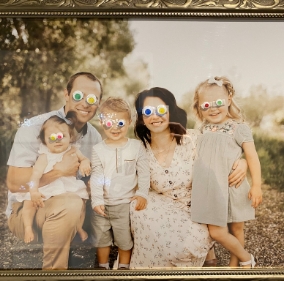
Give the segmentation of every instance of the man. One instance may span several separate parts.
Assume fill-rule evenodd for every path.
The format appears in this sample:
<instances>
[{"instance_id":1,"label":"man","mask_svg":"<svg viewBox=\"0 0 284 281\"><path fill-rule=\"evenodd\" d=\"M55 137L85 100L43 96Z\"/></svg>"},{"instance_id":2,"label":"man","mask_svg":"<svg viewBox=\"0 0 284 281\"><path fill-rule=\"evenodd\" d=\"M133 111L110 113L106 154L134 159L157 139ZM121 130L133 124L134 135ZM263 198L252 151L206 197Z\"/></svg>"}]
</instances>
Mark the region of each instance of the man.
<instances>
[{"instance_id":1,"label":"man","mask_svg":"<svg viewBox=\"0 0 284 281\"><path fill-rule=\"evenodd\" d=\"M7 209L8 223L10 229L14 235L23 240L24 236L24 226L22 218L22 203L16 202L13 198L13 192L27 192L29 189L28 183L32 172L33 166L38 156L38 150L40 143L38 137L40 129L44 121L53 115L57 115L63 118L69 110L75 111L77 116L75 127L78 133L76 143L76 145L86 157L90 158L92 146L101 141L101 136L93 126L87 122L94 117L102 96L102 87L100 82L93 74L86 72L80 72L71 76L64 92L66 105L57 111L53 111L45 114L34 117L24 123L17 131L8 161L7 185L9 190L8 197L8 205ZM76 227L80 218L80 214L82 207L82 200L78 195L70 193L65 193L46 200L43 208L38 208L34 221L35 234L41 230L43 242L43 269L67 269L70 244L76 233ZM73 149L65 153L62 161L53 166L53 170L43 175L40 181L40 186L45 185L63 176L75 176L78 170L79 163Z\"/></svg>"}]
</instances>

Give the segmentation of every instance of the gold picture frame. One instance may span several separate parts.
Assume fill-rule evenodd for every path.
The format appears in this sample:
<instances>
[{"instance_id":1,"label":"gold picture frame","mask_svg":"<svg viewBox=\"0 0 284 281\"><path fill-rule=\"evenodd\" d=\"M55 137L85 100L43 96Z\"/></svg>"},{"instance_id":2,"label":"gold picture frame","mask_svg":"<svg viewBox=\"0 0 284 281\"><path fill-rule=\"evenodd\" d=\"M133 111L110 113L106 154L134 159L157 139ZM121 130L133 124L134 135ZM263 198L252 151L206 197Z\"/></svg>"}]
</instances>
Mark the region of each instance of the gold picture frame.
<instances>
[{"instance_id":1,"label":"gold picture frame","mask_svg":"<svg viewBox=\"0 0 284 281\"><path fill-rule=\"evenodd\" d=\"M4 0L0 2L0 18L17 18L21 17L30 18L56 18L65 17L88 18L121 18L144 19L166 19L201 20L230 20L234 21L249 20L268 20L283 21L284 15L284 0L186 0L182 1L176 0L74 0L64 0L60 1L54 0ZM239 279L284 279L284 268L258 268L249 270L239 269L220 268L180 269L168 270L106 271L84 270L51 271L39 270L16 270L12 268L10 269L0 269L0 280L95 280L110 280L115 279L119 280L130 279L175 279L179 280L190 279L226 279L230 278Z\"/></svg>"}]
</instances>

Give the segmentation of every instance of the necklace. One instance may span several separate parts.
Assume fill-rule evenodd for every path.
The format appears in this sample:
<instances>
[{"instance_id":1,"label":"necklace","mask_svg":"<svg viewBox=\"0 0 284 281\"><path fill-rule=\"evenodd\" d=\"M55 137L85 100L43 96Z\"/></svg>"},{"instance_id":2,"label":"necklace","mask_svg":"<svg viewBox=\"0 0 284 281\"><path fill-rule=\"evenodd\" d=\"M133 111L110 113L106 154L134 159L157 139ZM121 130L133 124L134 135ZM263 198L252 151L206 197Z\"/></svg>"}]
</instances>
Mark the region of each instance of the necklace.
<instances>
[{"instance_id":1,"label":"necklace","mask_svg":"<svg viewBox=\"0 0 284 281\"><path fill-rule=\"evenodd\" d=\"M170 144L169 144L167 149L158 150L158 148L153 149L158 152L154 152L153 150L153 153L156 158L161 165L161 166L165 167L167 163L166 164L168 156L168 155L173 142L173 139L172 139ZM160 162L157 158L157 156L158 156L163 152L165 152L166 150L165 156L164 156L161 164Z\"/></svg>"},{"instance_id":2,"label":"necklace","mask_svg":"<svg viewBox=\"0 0 284 281\"><path fill-rule=\"evenodd\" d=\"M154 153L156 155L160 154L165 151L165 149L161 149L163 150L160 150ZM153 149L156 151L158 149Z\"/></svg>"}]
</instances>

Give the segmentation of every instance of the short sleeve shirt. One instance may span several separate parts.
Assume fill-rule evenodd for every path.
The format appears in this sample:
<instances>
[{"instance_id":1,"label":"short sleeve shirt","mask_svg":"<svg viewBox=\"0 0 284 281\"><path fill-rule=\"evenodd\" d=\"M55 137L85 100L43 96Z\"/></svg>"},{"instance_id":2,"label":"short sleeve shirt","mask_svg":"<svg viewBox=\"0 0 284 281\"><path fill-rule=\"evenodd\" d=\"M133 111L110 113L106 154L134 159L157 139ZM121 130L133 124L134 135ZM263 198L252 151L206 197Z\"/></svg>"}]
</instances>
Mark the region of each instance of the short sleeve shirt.
<instances>
[{"instance_id":1,"label":"short sleeve shirt","mask_svg":"<svg viewBox=\"0 0 284 281\"><path fill-rule=\"evenodd\" d=\"M43 123L49 118L54 115L56 115L62 118L65 118L64 106L58 110L39 115L25 121L18 130L15 136L14 141L7 164L7 165L17 167L31 167L35 164L36 160L39 155L38 151L40 146L41 141L38 137L41 128ZM91 124L87 123L87 128L86 133L77 140L75 144L78 149L87 157L91 160L92 147L103 140L98 132ZM12 204L16 201L12 193L9 190L8 195L8 205L6 210L6 214L8 217L11 213Z\"/></svg>"}]
</instances>

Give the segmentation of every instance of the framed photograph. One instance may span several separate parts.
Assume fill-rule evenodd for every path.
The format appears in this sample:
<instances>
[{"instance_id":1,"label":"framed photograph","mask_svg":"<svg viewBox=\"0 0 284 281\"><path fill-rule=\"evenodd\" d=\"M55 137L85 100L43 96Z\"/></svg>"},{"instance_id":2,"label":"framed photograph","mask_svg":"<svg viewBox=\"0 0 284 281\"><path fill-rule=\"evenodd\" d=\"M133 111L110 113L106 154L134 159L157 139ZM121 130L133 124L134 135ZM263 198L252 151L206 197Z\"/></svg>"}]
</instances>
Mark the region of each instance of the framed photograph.
<instances>
[{"instance_id":1,"label":"framed photograph","mask_svg":"<svg viewBox=\"0 0 284 281\"><path fill-rule=\"evenodd\" d=\"M278 0L108 0L52 0L8 0L0 2L0 100L1 108L0 134L1 138L0 161L0 280L63 280L148 279L172 279L261 278L284 279L284 225L283 221L284 203L284 82L283 78L284 66L283 46L284 42L284 0ZM91 143L107 138L107 122L103 120L99 107L109 96L126 100L131 109L131 120L126 137L137 138L137 116L147 116L146 108L135 107L136 95L148 89L161 89L170 93L175 97L177 105L186 112L186 129L199 131L201 124L193 110L197 87L203 82L223 87L227 80L234 90L234 100L242 112L246 123L251 130L261 167L262 202L255 210L255 218L244 222L245 249L254 256L257 262L255 268L229 267L231 253L217 242L212 245L207 228L198 223L196 232L186 229L189 220L191 224L191 190L192 174L189 181L189 191L177 195L171 192L184 185L178 173L167 184L179 183L164 194L151 179L155 169L149 159L150 171L151 194L146 210L151 208L151 215L144 210L140 218L131 210L131 229L134 245L132 254L134 262L130 266L130 270L118 269L118 246L111 246L109 257L110 271L99 268L94 239L91 211L93 213L91 200L85 200L86 212L83 226L88 236L75 232L67 246L66 270L50 270L42 269L44 261L43 242L41 231L18 238L9 218L21 209L12 208L21 201L7 194L25 173L18 169L34 166L38 156L33 159L29 158L30 164L15 164L17 173L7 175L9 166L19 162L16 149L10 154L12 148L19 143L24 144L21 149L27 151L35 144L26 145L24 135L15 137L18 128L37 126L37 134L44 121L42 115L51 111L64 111L68 103L85 101L92 110L88 128L94 128ZM98 86L98 94L84 96L84 91L72 92L74 79L69 90L70 77L79 72L87 72L96 75L90 80ZM166 159L171 153L171 146L156 151L152 146L153 156L168 174ZM155 115L161 118L172 109L168 106L162 108L167 112L159 113L159 105L154 105ZM174 261L169 250L177 251L182 243L183 253ZM249 164L247 180L252 185L254 177ZM186 256L184 249L195 251L196 259ZM213 256L205 267L207 253L214 248ZM196 145L192 136L189 141L194 154ZM184 155L180 153L175 156L176 162ZM171 209L171 205L179 204L178 210ZM166 196L160 201L154 196ZM172 158L177 151L173 147ZM172 204L176 196L181 198ZM92 158L89 154L81 157ZM55 143L60 138L57 133ZM40 140L34 137L39 146ZM169 223L161 224L162 219Z\"/></svg>"}]
</instances>

